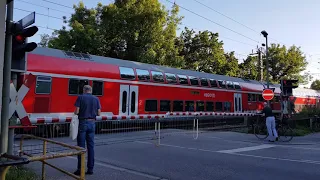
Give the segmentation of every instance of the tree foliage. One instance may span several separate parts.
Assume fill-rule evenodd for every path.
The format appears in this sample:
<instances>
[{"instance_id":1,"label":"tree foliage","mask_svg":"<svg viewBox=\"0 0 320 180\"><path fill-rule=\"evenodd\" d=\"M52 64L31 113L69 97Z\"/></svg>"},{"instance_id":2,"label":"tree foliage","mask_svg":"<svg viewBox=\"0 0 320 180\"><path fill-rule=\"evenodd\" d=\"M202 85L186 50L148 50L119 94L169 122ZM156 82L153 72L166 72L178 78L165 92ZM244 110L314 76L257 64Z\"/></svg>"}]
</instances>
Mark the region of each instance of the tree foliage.
<instances>
[{"instance_id":1,"label":"tree foliage","mask_svg":"<svg viewBox=\"0 0 320 180\"><path fill-rule=\"evenodd\" d=\"M115 0L115 2L107 5L100 3L94 8L88 9L82 1L78 5L74 5L74 12L69 20L64 17L66 25L59 30L55 31L51 36L43 34L39 46L79 52L134 61L142 62L198 71L256 80L260 80L258 62L258 58L249 56L245 59L243 63L239 64L234 52L225 52L223 47L224 43L219 38L219 33L208 31L202 31L196 32L192 29L185 28L180 35L177 35L178 26L183 18L179 13L179 6L173 5L170 10L166 10L164 6L157 0ZM278 83L281 78L298 78L302 83L306 76L299 75L306 67L306 61L300 48L293 46L288 48L277 44L271 44L269 51L269 69L271 82ZM263 71L263 79L266 80L266 70ZM266 59L264 54L264 66L266 63Z\"/></svg>"},{"instance_id":2,"label":"tree foliage","mask_svg":"<svg viewBox=\"0 0 320 180\"><path fill-rule=\"evenodd\" d=\"M299 74L306 69L307 63L306 59L301 50L301 49L295 46L292 46L288 48L285 45L281 46L278 44L271 44L271 46L269 49L269 56L268 60L269 64L269 68L270 80L275 83L280 83L278 82L282 79L298 79L300 83L304 83L306 77L302 75ZM266 60L265 58L265 62L266 64ZM265 73L266 75L266 70Z\"/></svg>"},{"instance_id":3,"label":"tree foliage","mask_svg":"<svg viewBox=\"0 0 320 180\"><path fill-rule=\"evenodd\" d=\"M240 71L240 77L247 79L256 80L260 80L259 75L259 64L258 62L259 60L257 56L248 56L244 61L244 62L239 65Z\"/></svg>"},{"instance_id":4,"label":"tree foliage","mask_svg":"<svg viewBox=\"0 0 320 180\"><path fill-rule=\"evenodd\" d=\"M320 90L320 80L316 79L318 80L313 81L310 87L312 89L316 90Z\"/></svg>"}]
</instances>

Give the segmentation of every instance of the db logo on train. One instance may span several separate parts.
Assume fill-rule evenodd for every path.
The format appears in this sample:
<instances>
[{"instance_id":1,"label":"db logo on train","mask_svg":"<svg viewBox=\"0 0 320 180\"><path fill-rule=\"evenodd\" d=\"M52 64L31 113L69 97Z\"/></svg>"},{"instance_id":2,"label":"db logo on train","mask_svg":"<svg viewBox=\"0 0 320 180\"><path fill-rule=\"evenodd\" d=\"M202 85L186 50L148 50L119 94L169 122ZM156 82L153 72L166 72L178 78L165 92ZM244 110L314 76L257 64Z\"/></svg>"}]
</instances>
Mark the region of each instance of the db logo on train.
<instances>
[{"instance_id":1,"label":"db logo on train","mask_svg":"<svg viewBox=\"0 0 320 180\"><path fill-rule=\"evenodd\" d=\"M208 97L215 98L215 94L213 93L204 93L204 97Z\"/></svg>"}]
</instances>

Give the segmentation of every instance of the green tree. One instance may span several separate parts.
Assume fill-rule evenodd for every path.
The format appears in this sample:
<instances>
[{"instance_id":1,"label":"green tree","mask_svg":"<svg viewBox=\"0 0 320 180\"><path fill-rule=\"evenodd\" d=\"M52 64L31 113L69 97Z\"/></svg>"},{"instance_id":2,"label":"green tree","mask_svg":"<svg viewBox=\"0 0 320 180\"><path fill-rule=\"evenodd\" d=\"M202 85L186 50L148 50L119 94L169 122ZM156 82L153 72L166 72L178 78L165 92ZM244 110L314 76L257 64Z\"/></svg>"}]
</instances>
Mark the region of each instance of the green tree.
<instances>
[{"instance_id":1,"label":"green tree","mask_svg":"<svg viewBox=\"0 0 320 180\"><path fill-rule=\"evenodd\" d=\"M179 52L175 44L177 27L182 19L178 14L179 10L178 6L174 5L171 11L167 11L163 5L157 0L116 0L115 2L105 6L99 3L96 8L89 9L85 7L83 2L80 2L78 6L74 6L75 11L68 22L69 30L65 27L55 33L48 43L48 47L80 52L135 61L179 67L183 67L183 58L179 56Z\"/></svg>"},{"instance_id":2,"label":"green tree","mask_svg":"<svg viewBox=\"0 0 320 180\"><path fill-rule=\"evenodd\" d=\"M248 56L244 61L244 62L239 65L240 71L240 77L247 79L256 80L260 80L259 74L258 61L258 57L256 56Z\"/></svg>"},{"instance_id":3,"label":"green tree","mask_svg":"<svg viewBox=\"0 0 320 180\"><path fill-rule=\"evenodd\" d=\"M300 84L301 83L306 83L307 79L306 80L307 74L303 75L299 74L306 69L307 63L306 59L302 52L300 48L293 46L286 48L286 46L281 46L278 44L271 44L270 48L269 49L269 67L270 81L275 83L279 83L279 82L282 78L285 79L298 79ZM263 73L266 74L266 71ZM266 58L264 61L266 62Z\"/></svg>"},{"instance_id":4,"label":"green tree","mask_svg":"<svg viewBox=\"0 0 320 180\"><path fill-rule=\"evenodd\" d=\"M238 62L238 60L235 56L234 50L233 52L225 53L226 63L223 69L224 72L222 73L225 75L233 77L239 77L240 75L240 70Z\"/></svg>"},{"instance_id":5,"label":"green tree","mask_svg":"<svg viewBox=\"0 0 320 180\"><path fill-rule=\"evenodd\" d=\"M320 80L316 79L318 80L313 81L310 87L312 89L316 90L320 90Z\"/></svg>"},{"instance_id":6,"label":"green tree","mask_svg":"<svg viewBox=\"0 0 320 180\"><path fill-rule=\"evenodd\" d=\"M218 34L208 31L199 32L197 33L193 30L186 28L181 34L177 41L178 46L183 47L180 50L180 55L184 57L185 65L184 69L196 70L197 71L218 74L225 74L225 70L223 67L227 63L223 48L223 42L218 40Z\"/></svg>"},{"instance_id":7,"label":"green tree","mask_svg":"<svg viewBox=\"0 0 320 180\"><path fill-rule=\"evenodd\" d=\"M50 36L51 35L45 34L41 34L40 37L41 35L41 40L38 44L38 46L43 47L48 47L49 46Z\"/></svg>"}]
</instances>

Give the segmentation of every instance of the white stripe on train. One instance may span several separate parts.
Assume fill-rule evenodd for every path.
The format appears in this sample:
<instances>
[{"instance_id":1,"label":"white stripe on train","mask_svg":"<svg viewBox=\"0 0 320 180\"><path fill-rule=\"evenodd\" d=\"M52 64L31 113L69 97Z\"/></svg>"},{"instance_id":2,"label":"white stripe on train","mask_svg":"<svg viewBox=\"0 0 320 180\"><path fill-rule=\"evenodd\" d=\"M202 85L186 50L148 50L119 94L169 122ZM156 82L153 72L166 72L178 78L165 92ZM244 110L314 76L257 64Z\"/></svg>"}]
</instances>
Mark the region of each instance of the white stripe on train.
<instances>
[{"instance_id":1,"label":"white stripe on train","mask_svg":"<svg viewBox=\"0 0 320 180\"><path fill-rule=\"evenodd\" d=\"M99 116L95 119L98 121L117 120L139 120L158 119L167 119L175 117L180 117L201 116L211 116L216 117L214 116L235 117L239 117L254 116L259 112L257 111L253 111L249 112L236 113L228 112L172 112L164 114L154 114L132 115L107 115ZM32 115L30 116L30 120L32 124L36 124L57 123L67 123L71 122L73 116L68 113L68 115L64 116L59 115L59 116L41 116Z\"/></svg>"}]
</instances>

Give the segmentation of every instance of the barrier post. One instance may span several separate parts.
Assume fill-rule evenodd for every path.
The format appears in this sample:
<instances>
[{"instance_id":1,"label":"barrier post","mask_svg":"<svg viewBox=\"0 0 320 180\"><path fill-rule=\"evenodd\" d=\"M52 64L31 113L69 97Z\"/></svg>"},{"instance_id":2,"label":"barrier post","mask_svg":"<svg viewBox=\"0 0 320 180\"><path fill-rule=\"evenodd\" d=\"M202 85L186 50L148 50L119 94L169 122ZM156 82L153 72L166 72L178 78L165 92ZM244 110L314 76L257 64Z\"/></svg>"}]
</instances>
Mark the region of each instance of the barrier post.
<instances>
[{"instance_id":1,"label":"barrier post","mask_svg":"<svg viewBox=\"0 0 320 180\"><path fill-rule=\"evenodd\" d=\"M160 144L160 140L161 136L160 135L160 122L158 122L158 147Z\"/></svg>"},{"instance_id":2,"label":"barrier post","mask_svg":"<svg viewBox=\"0 0 320 180\"><path fill-rule=\"evenodd\" d=\"M193 130L194 134L193 132L193 137L195 140L198 139L198 133L199 135L198 126L198 118L194 118Z\"/></svg>"},{"instance_id":3,"label":"barrier post","mask_svg":"<svg viewBox=\"0 0 320 180\"><path fill-rule=\"evenodd\" d=\"M45 160L43 160L42 163L42 180L46 179L45 178ZM47 141L43 141L43 156L46 156L47 148Z\"/></svg>"}]
</instances>

